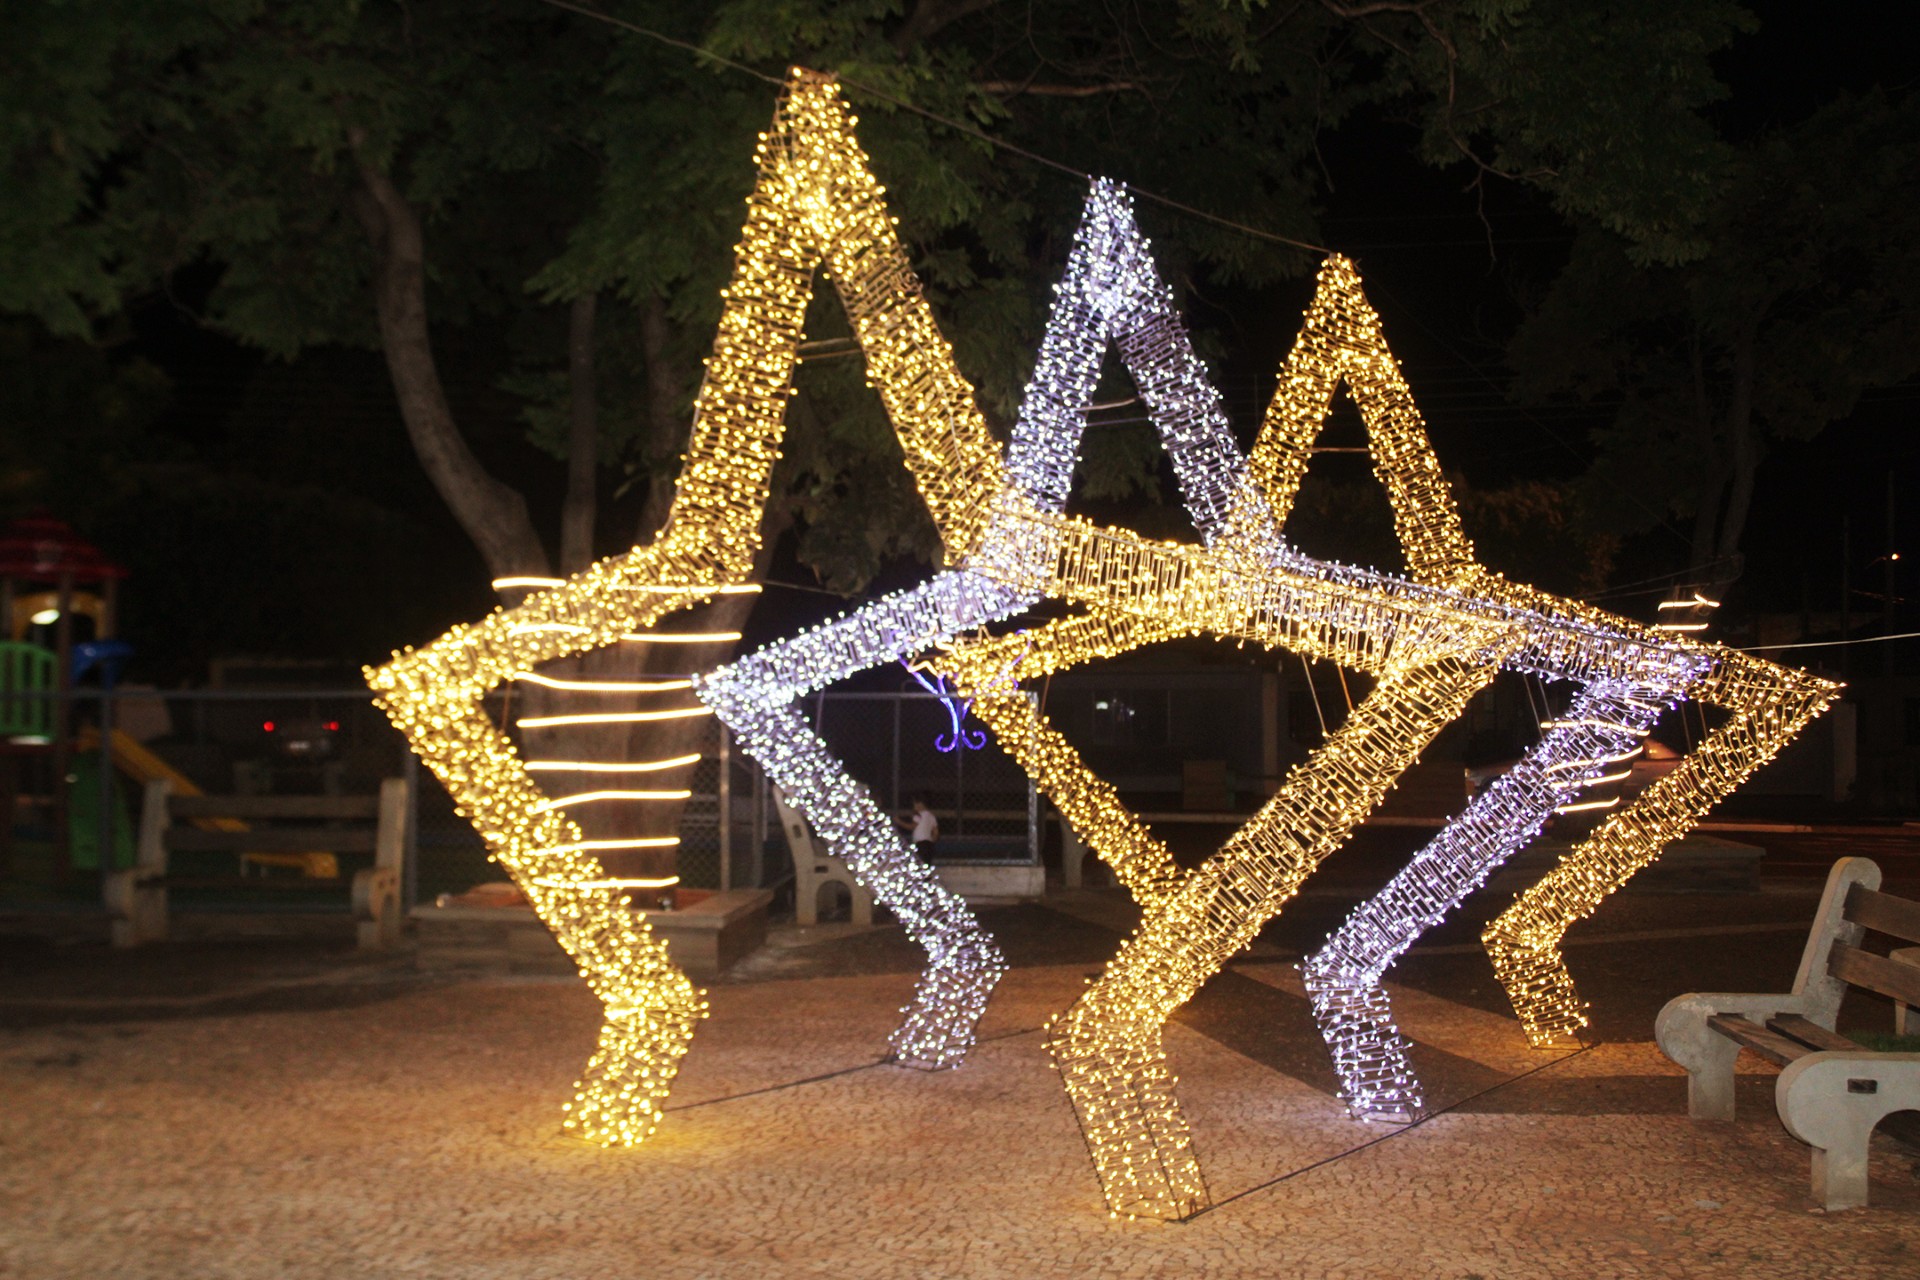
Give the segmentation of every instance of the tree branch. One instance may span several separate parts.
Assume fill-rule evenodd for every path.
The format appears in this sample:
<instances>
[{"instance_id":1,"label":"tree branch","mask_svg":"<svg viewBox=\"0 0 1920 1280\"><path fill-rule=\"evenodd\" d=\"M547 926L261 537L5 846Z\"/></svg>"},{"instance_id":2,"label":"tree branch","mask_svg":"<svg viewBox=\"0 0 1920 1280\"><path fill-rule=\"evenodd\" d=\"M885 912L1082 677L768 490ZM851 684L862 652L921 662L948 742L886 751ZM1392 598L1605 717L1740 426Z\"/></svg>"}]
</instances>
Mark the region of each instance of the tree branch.
<instances>
[{"instance_id":1,"label":"tree branch","mask_svg":"<svg viewBox=\"0 0 1920 1280\"><path fill-rule=\"evenodd\" d=\"M974 87L983 92L1003 96L1027 95L1072 98L1082 98L1131 91L1143 91L1143 86L1127 81L1082 86L1009 81L987 81L977 83Z\"/></svg>"},{"instance_id":2,"label":"tree branch","mask_svg":"<svg viewBox=\"0 0 1920 1280\"><path fill-rule=\"evenodd\" d=\"M560 573L570 575L585 569L593 559L593 537L597 510L595 484L599 446L595 360L597 295L589 292L573 300L570 306L568 351L570 408L567 490L562 515Z\"/></svg>"},{"instance_id":3,"label":"tree branch","mask_svg":"<svg viewBox=\"0 0 1920 1280\"><path fill-rule=\"evenodd\" d=\"M999 0L918 0L891 42L897 53L903 54L954 21L994 5Z\"/></svg>"},{"instance_id":4,"label":"tree branch","mask_svg":"<svg viewBox=\"0 0 1920 1280\"><path fill-rule=\"evenodd\" d=\"M418 215L393 183L390 176L361 155L366 140L363 129L348 131L362 184L350 203L376 254L375 299L382 344L403 421L425 472L496 577L547 573L548 561L520 493L489 476L471 451L455 423L434 358L426 307L423 235Z\"/></svg>"}]
</instances>

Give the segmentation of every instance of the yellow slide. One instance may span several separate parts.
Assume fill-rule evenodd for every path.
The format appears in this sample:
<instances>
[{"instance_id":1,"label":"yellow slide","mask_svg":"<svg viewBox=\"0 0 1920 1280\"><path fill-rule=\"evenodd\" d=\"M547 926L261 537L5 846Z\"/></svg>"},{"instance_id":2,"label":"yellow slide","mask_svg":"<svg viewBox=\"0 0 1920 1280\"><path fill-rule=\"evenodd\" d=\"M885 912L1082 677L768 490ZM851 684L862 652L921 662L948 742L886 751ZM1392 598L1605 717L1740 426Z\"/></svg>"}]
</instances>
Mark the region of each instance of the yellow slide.
<instances>
[{"instance_id":1,"label":"yellow slide","mask_svg":"<svg viewBox=\"0 0 1920 1280\"><path fill-rule=\"evenodd\" d=\"M115 767L141 785L157 779L169 780L176 795L197 796L205 794L194 782L120 729L111 732L111 758ZM299 869L305 877L331 879L339 876L337 857L332 852L246 852L241 855L242 865L293 867ZM229 817L203 817L190 820L195 825L206 830L245 831L249 826L241 820ZM79 750L92 750L98 747L98 731L88 727L75 740Z\"/></svg>"}]
</instances>

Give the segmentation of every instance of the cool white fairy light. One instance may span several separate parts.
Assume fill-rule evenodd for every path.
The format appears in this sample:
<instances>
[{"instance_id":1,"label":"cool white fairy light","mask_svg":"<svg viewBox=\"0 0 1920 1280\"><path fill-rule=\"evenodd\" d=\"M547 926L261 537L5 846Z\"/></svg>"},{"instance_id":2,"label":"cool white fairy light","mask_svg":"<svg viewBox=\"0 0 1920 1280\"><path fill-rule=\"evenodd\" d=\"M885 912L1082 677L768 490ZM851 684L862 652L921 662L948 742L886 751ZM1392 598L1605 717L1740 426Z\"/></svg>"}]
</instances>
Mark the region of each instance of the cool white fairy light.
<instances>
[{"instance_id":1,"label":"cool white fairy light","mask_svg":"<svg viewBox=\"0 0 1920 1280\"><path fill-rule=\"evenodd\" d=\"M1022 516L1056 514L1065 504L1092 394L1108 344L1115 344L1152 412L1195 520L1209 530L1224 519L1235 479L1229 464L1238 451L1217 398L1175 315L1171 292L1153 271L1123 192L1110 183L1094 183L1007 453L1005 481L977 549L959 548L957 568L711 673L695 682L701 696L855 876L928 952L929 967L891 1042L896 1061L929 1069L954 1065L965 1055L986 1000L1005 964L962 901L939 885L934 870L911 853L890 818L844 770L792 706L795 699L854 673L947 643L957 634L1001 621L1035 603L1051 540L1021 522Z\"/></svg>"}]
</instances>

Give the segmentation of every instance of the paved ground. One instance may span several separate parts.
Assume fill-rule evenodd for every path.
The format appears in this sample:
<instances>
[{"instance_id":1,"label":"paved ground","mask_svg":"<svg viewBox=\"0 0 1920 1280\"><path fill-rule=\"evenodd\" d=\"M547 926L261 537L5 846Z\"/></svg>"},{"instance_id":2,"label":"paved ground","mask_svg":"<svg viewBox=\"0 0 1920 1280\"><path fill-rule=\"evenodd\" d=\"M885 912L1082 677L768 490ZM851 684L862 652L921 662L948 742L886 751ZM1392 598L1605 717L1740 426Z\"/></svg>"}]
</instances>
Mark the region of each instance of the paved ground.
<instances>
[{"instance_id":1,"label":"paved ground","mask_svg":"<svg viewBox=\"0 0 1920 1280\"><path fill-rule=\"evenodd\" d=\"M1441 1113L1411 1129L1367 1127L1342 1115L1291 962L1341 917L1345 897L1310 893L1181 1014L1167 1041L1216 1207L1185 1225L1108 1221L1073 1118L1036 1033L1111 952L1129 912L1111 892L984 912L1015 961L965 1067L931 1076L875 1063L913 977L914 953L894 928L792 930L717 988L659 1135L638 1151L608 1152L560 1137L557 1114L598 1027L593 1001L572 981L424 981L400 962L363 962L326 936L184 943L128 955L84 941L0 941L0 1277L262 1277L1194 1276L1225 1277L1920 1277L1920 1185L1913 1152L1888 1142L1876 1149L1872 1208L1827 1216L1809 1201L1806 1152L1774 1120L1769 1067L1745 1063L1739 1122L1696 1126L1684 1118L1684 1081L1649 1042L1652 1012L1678 990L1787 985L1816 887L1798 883L1753 896L1617 898L1572 936L1571 962L1596 1012L1597 1046L1569 1056L1528 1051L1472 941L1473 917L1438 932L1394 973L1397 1006ZM1885 1008L1862 1003L1845 1021L1884 1027Z\"/></svg>"}]
</instances>

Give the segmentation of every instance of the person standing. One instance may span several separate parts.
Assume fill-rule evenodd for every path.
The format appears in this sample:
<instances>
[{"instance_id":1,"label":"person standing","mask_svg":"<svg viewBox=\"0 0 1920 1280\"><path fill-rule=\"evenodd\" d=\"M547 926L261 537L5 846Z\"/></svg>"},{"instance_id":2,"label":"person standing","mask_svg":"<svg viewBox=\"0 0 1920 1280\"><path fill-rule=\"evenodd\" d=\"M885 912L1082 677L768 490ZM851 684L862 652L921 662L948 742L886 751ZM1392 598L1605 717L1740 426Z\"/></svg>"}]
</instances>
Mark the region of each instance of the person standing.
<instances>
[{"instance_id":1,"label":"person standing","mask_svg":"<svg viewBox=\"0 0 1920 1280\"><path fill-rule=\"evenodd\" d=\"M925 861L932 863L935 848L939 835L938 819L919 796L911 800L912 812L910 817L901 819L902 825L909 827L911 831L911 839L916 853Z\"/></svg>"}]
</instances>

